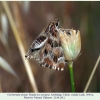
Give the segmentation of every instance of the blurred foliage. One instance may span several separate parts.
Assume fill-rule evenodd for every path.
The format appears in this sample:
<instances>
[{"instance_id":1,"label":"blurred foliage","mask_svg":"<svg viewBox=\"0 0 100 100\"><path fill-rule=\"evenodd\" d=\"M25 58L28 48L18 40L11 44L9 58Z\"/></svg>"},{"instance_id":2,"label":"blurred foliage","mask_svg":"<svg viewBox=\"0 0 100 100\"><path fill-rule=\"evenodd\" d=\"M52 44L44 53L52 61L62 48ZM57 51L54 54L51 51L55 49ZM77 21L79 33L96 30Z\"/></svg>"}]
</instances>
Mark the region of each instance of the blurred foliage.
<instances>
[{"instance_id":1,"label":"blurred foliage","mask_svg":"<svg viewBox=\"0 0 100 100\"><path fill-rule=\"evenodd\" d=\"M22 1L18 2L21 19L24 32L21 36L23 40L23 43L26 51L26 53L32 42L39 34L44 27L52 20L58 17L60 21L60 25L64 27L65 28L72 28L76 30L80 30L81 34L82 44L82 48L81 52L82 52L81 56L74 62L74 66L75 84L76 92L83 92L84 89L89 77L91 72L100 53L100 24L100 2L92 2L94 1L88 2L84 2L80 1L76 2L75 1L71 2L66 1L66 2L57 1L47 2L32 2L28 1L27 3L25 2L20 2ZM6 59L6 60L13 68L20 78L20 80L17 79L10 74L6 72L2 69L0 67L0 82L2 90L2 92L30 92L32 91L23 63L14 37L12 33L12 30L8 21L8 37L9 51L5 48L1 41L0 42L0 56ZM65 66L65 70L62 72L51 70L47 68L40 67L34 60L30 60L30 65L31 63L32 70L35 76L36 82L39 92L71 92L70 80L69 75L69 70L67 65ZM90 92L100 92L100 64L99 64L95 74L91 83L88 90ZM13 2L8 2L11 12L12 10L12 15L15 16L14 14L15 13ZM0 15L4 12L1 2L0 3ZM2 31L1 24L0 26L0 31ZM26 7L27 5L27 9L25 9ZM15 24L17 25L17 21Z\"/></svg>"}]
</instances>

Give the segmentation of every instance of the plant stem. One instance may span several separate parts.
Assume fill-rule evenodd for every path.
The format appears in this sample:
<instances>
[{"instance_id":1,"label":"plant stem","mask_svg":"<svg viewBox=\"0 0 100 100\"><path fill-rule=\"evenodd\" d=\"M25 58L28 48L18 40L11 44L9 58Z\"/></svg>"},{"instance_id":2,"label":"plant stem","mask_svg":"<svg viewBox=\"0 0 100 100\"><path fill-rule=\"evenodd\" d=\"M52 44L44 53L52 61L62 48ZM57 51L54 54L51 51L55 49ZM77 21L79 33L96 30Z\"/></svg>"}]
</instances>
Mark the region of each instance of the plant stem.
<instances>
[{"instance_id":1,"label":"plant stem","mask_svg":"<svg viewBox=\"0 0 100 100\"><path fill-rule=\"evenodd\" d=\"M100 61L100 54L99 56L93 69L90 76L88 81L85 87L84 92L87 92L88 89L92 79L93 79L94 74L97 68Z\"/></svg>"},{"instance_id":2,"label":"plant stem","mask_svg":"<svg viewBox=\"0 0 100 100\"><path fill-rule=\"evenodd\" d=\"M72 92L75 92L74 80L73 67L73 62L68 62L68 66L69 66L70 73L71 85Z\"/></svg>"}]
</instances>

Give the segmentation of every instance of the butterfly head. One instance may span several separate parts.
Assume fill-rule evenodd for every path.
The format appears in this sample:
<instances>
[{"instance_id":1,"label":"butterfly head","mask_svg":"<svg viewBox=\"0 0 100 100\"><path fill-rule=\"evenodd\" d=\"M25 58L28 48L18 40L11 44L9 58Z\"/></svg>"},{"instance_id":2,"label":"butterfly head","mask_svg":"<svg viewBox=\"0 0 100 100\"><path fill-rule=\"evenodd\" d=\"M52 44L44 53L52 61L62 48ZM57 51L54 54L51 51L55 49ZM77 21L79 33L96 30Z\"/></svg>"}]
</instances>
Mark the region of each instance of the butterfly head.
<instances>
[{"instance_id":1,"label":"butterfly head","mask_svg":"<svg viewBox=\"0 0 100 100\"><path fill-rule=\"evenodd\" d=\"M45 30L45 33L52 33L57 30L58 30L59 24L59 19L54 19L56 20L51 21L47 26Z\"/></svg>"},{"instance_id":2,"label":"butterfly head","mask_svg":"<svg viewBox=\"0 0 100 100\"><path fill-rule=\"evenodd\" d=\"M58 29L59 25L59 19L56 19L50 22L55 26L55 29L57 27Z\"/></svg>"}]
</instances>

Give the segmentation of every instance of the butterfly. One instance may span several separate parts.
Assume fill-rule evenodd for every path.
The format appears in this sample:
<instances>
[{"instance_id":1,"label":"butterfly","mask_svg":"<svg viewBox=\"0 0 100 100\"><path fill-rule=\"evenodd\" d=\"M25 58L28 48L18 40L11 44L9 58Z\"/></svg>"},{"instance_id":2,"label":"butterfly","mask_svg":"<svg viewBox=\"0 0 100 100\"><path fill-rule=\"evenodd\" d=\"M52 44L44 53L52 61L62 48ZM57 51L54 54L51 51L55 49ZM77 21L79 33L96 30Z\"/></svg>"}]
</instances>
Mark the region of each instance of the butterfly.
<instances>
[{"instance_id":1,"label":"butterfly","mask_svg":"<svg viewBox=\"0 0 100 100\"><path fill-rule=\"evenodd\" d=\"M41 66L48 67L48 68L60 71L63 71L64 70L65 62L65 58L63 53L63 49L62 49L60 40L59 35L59 31L58 33L59 27L59 19L54 19L56 20L51 21L42 31L36 39L34 40L25 56L25 57L29 59L33 59L37 61L40 65Z\"/></svg>"}]
</instances>

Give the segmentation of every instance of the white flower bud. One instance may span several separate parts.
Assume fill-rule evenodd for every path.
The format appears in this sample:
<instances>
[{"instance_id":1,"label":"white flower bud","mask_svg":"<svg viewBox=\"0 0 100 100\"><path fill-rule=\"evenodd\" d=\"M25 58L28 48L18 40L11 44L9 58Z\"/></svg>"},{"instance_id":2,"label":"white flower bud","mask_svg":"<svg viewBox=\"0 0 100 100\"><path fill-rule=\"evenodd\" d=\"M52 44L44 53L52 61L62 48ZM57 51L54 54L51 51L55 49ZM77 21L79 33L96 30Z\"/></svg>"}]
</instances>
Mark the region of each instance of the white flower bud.
<instances>
[{"instance_id":1,"label":"white flower bud","mask_svg":"<svg viewBox=\"0 0 100 100\"><path fill-rule=\"evenodd\" d=\"M71 29L66 30L68 29L59 29L59 35L61 43L61 45L63 49L65 58L67 61L72 61L76 59L80 52L81 48L81 40L80 33L79 29L78 31Z\"/></svg>"}]
</instances>

